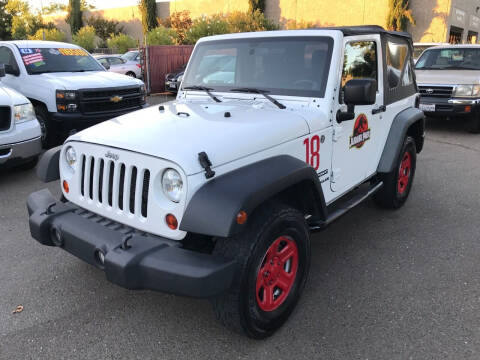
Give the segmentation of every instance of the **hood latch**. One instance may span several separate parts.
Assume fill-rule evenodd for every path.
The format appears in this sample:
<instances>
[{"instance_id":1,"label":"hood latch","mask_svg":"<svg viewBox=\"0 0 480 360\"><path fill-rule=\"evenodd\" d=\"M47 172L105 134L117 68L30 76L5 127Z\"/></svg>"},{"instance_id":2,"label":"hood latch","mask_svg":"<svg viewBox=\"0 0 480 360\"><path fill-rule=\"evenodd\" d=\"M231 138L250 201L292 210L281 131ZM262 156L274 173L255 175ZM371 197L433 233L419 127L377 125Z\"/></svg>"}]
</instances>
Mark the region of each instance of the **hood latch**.
<instances>
[{"instance_id":1,"label":"hood latch","mask_svg":"<svg viewBox=\"0 0 480 360\"><path fill-rule=\"evenodd\" d=\"M205 170L205 175L206 179L209 179L215 176L215 171L212 171L211 168L212 164L207 155L206 152L200 152L198 155L198 159L200 163L200 164Z\"/></svg>"}]
</instances>

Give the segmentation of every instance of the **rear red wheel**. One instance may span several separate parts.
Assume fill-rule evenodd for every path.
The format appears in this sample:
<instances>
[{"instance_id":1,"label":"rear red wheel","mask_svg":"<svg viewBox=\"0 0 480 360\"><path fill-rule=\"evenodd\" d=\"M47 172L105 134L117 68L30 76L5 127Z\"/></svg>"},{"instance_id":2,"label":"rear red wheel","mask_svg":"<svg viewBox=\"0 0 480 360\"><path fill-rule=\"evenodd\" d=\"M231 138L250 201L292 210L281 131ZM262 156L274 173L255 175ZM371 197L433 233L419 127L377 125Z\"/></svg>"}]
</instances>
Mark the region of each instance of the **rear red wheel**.
<instances>
[{"instance_id":1,"label":"rear red wheel","mask_svg":"<svg viewBox=\"0 0 480 360\"><path fill-rule=\"evenodd\" d=\"M290 238L286 236L281 236L269 247L265 255L257 275L256 288L256 295L257 303L261 310L267 312L276 310L286 299L295 281L298 265L298 249L296 243Z\"/></svg>"},{"instance_id":2,"label":"rear red wheel","mask_svg":"<svg viewBox=\"0 0 480 360\"><path fill-rule=\"evenodd\" d=\"M400 195L404 194L408 187L409 181L410 183L410 178L412 166L412 159L410 154L407 150L403 156L402 160L400 164L398 179L398 188L397 190Z\"/></svg>"}]
</instances>

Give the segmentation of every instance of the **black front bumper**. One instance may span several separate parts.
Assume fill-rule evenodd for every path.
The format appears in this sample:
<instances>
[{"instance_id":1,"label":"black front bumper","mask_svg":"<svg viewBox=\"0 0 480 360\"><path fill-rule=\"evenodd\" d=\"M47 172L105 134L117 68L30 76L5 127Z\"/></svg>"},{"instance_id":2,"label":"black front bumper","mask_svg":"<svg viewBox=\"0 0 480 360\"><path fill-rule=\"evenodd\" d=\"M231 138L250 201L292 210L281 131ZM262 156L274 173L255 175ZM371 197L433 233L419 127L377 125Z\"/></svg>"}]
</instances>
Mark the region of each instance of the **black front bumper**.
<instances>
[{"instance_id":1,"label":"black front bumper","mask_svg":"<svg viewBox=\"0 0 480 360\"><path fill-rule=\"evenodd\" d=\"M80 259L104 271L108 280L127 289L146 289L194 297L210 297L220 294L230 287L235 270L235 262L211 255L183 249L180 242L142 233L84 210L68 202L63 203L54 199L47 189L30 194L27 203L31 236L43 245L60 247ZM100 259L99 252L103 253L104 261Z\"/></svg>"},{"instance_id":2,"label":"black front bumper","mask_svg":"<svg viewBox=\"0 0 480 360\"><path fill-rule=\"evenodd\" d=\"M422 96L420 99L420 104L435 105L435 111L427 111L423 110L427 116L436 117L434 116L443 117L465 117L475 115L480 112L480 104L479 100L475 99L454 99L438 97L426 96Z\"/></svg>"}]
</instances>

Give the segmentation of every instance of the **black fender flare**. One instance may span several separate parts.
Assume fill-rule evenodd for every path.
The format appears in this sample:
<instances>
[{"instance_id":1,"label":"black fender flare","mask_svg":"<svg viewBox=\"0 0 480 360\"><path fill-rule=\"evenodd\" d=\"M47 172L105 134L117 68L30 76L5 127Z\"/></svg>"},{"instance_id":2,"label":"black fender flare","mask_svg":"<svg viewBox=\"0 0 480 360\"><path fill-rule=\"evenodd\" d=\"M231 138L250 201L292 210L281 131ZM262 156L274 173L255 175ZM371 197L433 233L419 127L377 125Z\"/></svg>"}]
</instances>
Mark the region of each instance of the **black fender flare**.
<instances>
[{"instance_id":1,"label":"black fender flare","mask_svg":"<svg viewBox=\"0 0 480 360\"><path fill-rule=\"evenodd\" d=\"M317 216L322 219L326 219L326 206L320 182L316 171L304 162L289 155L280 155L256 162L214 178L203 185L192 197L187 206L179 228L184 231L212 236L229 237L237 234L243 230L244 225L237 224L236 219L238 213L243 210L249 215L260 205L283 191L308 180L314 187L314 197L310 200L317 203Z\"/></svg>"},{"instance_id":2,"label":"black fender flare","mask_svg":"<svg viewBox=\"0 0 480 360\"><path fill-rule=\"evenodd\" d=\"M404 110L397 114L392 123L387 139L377 170L378 173L387 173L392 172L397 158L398 158L400 152L406 135L410 127L415 123L420 122L421 133L420 146L417 146L417 151L420 152L423 146L423 142L425 127L425 116L423 112L416 108L411 107Z\"/></svg>"},{"instance_id":3,"label":"black fender flare","mask_svg":"<svg viewBox=\"0 0 480 360\"><path fill-rule=\"evenodd\" d=\"M60 153L62 146L59 146L48 150L41 156L36 168L37 177L42 181L46 183L60 179L59 161L60 157Z\"/></svg>"}]
</instances>

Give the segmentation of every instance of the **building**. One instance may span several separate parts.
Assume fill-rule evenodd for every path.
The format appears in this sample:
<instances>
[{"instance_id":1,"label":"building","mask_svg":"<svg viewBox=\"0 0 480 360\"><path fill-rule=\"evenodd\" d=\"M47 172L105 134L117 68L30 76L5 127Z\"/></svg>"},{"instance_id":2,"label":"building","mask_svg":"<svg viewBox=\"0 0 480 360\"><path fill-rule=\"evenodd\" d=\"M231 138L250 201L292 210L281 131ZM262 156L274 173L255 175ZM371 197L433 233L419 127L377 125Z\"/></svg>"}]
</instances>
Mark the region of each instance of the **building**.
<instances>
[{"instance_id":1,"label":"building","mask_svg":"<svg viewBox=\"0 0 480 360\"><path fill-rule=\"evenodd\" d=\"M477 43L480 30L480 0L410 0L410 8L417 24L409 25L407 30L411 33L415 42L430 42ZM385 26L389 0L344 0L340 1L322 0L266 0L266 16L280 24L285 24L290 21L315 23L319 26L341 26L373 24ZM192 18L219 13L248 10L248 0L157 0L157 12L159 17L163 18L174 12L188 10ZM85 16L98 15L119 21L127 33L140 41L143 39L141 20L137 5L128 7L104 9L85 12ZM64 21L64 16L58 14L53 20L60 29L69 32L69 27Z\"/></svg>"}]
</instances>

